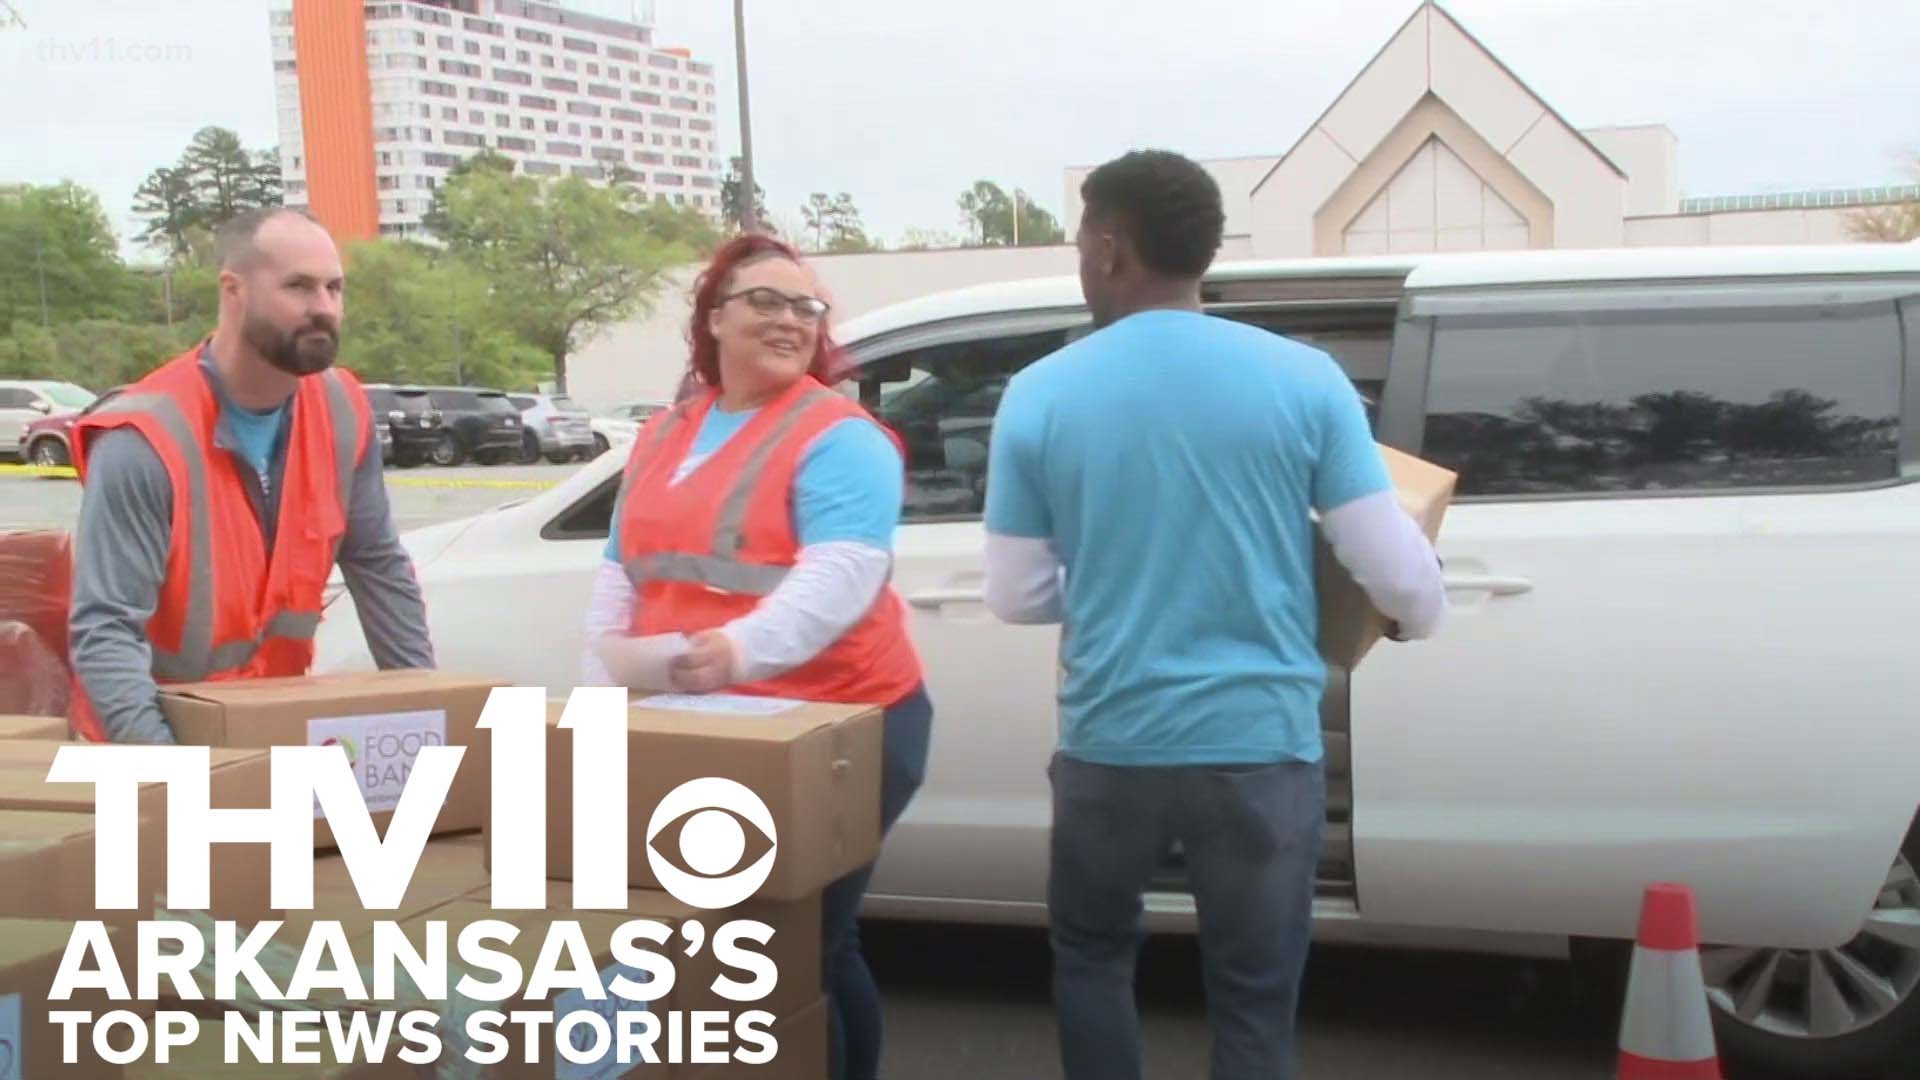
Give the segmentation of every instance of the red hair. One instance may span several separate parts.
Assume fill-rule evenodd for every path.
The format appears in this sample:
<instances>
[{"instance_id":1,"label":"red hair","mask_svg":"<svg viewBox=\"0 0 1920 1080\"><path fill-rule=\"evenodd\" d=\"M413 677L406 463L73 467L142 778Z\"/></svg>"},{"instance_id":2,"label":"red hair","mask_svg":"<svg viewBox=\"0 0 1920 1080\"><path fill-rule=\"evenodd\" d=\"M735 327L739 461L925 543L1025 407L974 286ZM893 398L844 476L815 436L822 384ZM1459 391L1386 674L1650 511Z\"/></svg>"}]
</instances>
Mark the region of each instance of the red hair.
<instances>
[{"instance_id":1,"label":"red hair","mask_svg":"<svg viewBox=\"0 0 1920 1080\"><path fill-rule=\"evenodd\" d=\"M695 281L689 336L691 348L688 383L696 382L718 389L721 385L719 344L709 327L709 318L737 270L746 265L779 256L804 267L805 261L797 249L770 235L751 233L736 237L719 248ZM816 349L806 373L831 386L851 372L845 353L833 339L825 317L817 325Z\"/></svg>"}]
</instances>

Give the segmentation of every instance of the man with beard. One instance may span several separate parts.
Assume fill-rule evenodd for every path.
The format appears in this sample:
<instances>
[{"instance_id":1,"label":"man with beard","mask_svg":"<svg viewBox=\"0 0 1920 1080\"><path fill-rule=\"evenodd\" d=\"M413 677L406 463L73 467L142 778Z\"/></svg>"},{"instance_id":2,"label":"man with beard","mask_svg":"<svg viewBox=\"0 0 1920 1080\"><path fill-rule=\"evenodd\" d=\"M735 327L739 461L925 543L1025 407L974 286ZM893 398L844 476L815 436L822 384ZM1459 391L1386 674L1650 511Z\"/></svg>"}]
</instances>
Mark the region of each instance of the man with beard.
<instances>
[{"instance_id":1,"label":"man with beard","mask_svg":"<svg viewBox=\"0 0 1920 1080\"><path fill-rule=\"evenodd\" d=\"M324 228L300 211L271 208L241 214L218 231L220 318L212 335L81 419L74 430L75 463L85 488L76 538L69 638L74 677L70 726L89 741L171 743L175 735L157 705L158 684L305 674L310 667L326 582L336 562L352 592L374 660L383 669L433 666L422 596L390 514L371 411L357 378L336 366L345 279L337 248Z\"/></svg>"}]
</instances>

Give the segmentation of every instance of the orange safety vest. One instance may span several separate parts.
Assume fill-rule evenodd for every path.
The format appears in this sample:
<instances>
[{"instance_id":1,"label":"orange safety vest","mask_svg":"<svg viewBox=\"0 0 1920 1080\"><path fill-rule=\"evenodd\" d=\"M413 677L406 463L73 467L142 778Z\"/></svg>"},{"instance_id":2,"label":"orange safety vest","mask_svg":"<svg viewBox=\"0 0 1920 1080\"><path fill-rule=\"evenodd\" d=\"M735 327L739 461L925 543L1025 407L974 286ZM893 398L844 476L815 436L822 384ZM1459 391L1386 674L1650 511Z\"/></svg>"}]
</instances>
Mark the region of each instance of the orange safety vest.
<instances>
[{"instance_id":1,"label":"orange safety vest","mask_svg":"<svg viewBox=\"0 0 1920 1080\"><path fill-rule=\"evenodd\" d=\"M748 613L778 586L797 561L800 547L792 522L793 485L807 446L831 426L850 417L874 422L862 407L807 376L758 413L718 451L677 484L670 483L719 395L709 389L651 418L638 435L623 476L619 501L620 555L627 574L641 595L630 632L640 635L711 630ZM889 585L855 626L812 660L773 678L729 688L731 693L890 707L920 686L923 665L907 631L904 604Z\"/></svg>"},{"instance_id":2,"label":"orange safety vest","mask_svg":"<svg viewBox=\"0 0 1920 1080\"><path fill-rule=\"evenodd\" d=\"M219 403L200 366L199 346L173 359L73 425L73 460L82 483L86 481L89 438L104 430L131 426L143 435L165 465L172 487L172 525L165 575L148 628L154 681L165 684L307 674L311 665L326 585L346 528L351 480L367 449L370 406L356 377L336 367L301 379L292 401L276 538L271 557L234 455L215 450ZM105 733L76 674L69 720L74 733L90 741L106 741ZM111 537L82 537L82 542L111 543Z\"/></svg>"}]
</instances>

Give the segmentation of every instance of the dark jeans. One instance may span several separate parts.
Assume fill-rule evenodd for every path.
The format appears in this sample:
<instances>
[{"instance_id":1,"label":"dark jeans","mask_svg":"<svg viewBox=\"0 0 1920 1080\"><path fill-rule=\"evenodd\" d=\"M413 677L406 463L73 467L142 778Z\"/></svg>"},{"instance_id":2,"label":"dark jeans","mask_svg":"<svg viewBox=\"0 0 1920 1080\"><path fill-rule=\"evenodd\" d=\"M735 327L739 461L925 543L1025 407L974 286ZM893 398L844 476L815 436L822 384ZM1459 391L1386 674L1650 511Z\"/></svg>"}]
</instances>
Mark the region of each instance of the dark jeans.
<instances>
[{"instance_id":1,"label":"dark jeans","mask_svg":"<svg viewBox=\"0 0 1920 1080\"><path fill-rule=\"evenodd\" d=\"M861 951L857 918L874 868L871 863L830 885L823 893L823 968L830 1013L829 1024L833 1080L875 1080L881 1055L882 1018L878 990ZM885 711L882 762L882 836L904 811L924 779L929 751L933 706L923 687Z\"/></svg>"},{"instance_id":2,"label":"dark jeans","mask_svg":"<svg viewBox=\"0 0 1920 1080\"><path fill-rule=\"evenodd\" d=\"M1048 896L1060 1045L1066 1080L1141 1080L1142 1063L1133 988L1144 892L1157 866L1176 841L1182 846L1196 904L1205 991L1213 1039L1211 1080L1281 1080L1292 1075L1298 989L1309 947L1313 885L1324 828L1325 783L1323 765L1294 762L1247 766L1114 767L1056 755L1051 765L1054 811Z\"/></svg>"}]
</instances>

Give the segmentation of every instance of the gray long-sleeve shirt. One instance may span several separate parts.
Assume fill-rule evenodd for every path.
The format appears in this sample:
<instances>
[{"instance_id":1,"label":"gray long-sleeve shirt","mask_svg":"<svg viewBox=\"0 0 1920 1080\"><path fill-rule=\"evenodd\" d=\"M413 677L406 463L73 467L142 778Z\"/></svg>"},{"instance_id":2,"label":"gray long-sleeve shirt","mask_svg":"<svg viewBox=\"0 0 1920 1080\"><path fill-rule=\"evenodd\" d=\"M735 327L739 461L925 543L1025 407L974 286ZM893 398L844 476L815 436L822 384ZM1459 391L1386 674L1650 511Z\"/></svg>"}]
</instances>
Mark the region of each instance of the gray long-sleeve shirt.
<instances>
[{"instance_id":1,"label":"gray long-sleeve shirt","mask_svg":"<svg viewBox=\"0 0 1920 1080\"><path fill-rule=\"evenodd\" d=\"M161 458L138 430L127 426L100 434L89 446L87 479L75 540L75 564L69 621L71 663L110 740L117 742L172 743L176 737L158 706L147 625L158 604L172 533L172 485ZM367 450L352 479L346 526L337 561L354 600L372 657L380 669L434 667L423 598L408 555L400 543L387 498L380 448L369 429ZM283 437L270 458L269 477L259 477L222 425L216 426L216 452L232 453L271 552L285 462ZM202 367L224 411L233 408L215 371L203 360Z\"/></svg>"}]
</instances>

